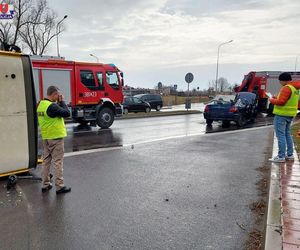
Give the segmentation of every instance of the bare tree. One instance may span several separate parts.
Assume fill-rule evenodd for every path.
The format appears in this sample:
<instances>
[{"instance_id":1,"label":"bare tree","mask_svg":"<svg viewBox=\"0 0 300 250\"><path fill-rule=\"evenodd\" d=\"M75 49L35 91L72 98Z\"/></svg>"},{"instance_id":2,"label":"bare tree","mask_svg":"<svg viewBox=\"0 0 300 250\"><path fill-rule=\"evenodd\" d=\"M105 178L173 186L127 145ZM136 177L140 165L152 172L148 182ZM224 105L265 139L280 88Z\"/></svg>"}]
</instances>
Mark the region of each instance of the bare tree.
<instances>
[{"instance_id":1,"label":"bare tree","mask_svg":"<svg viewBox=\"0 0 300 250\"><path fill-rule=\"evenodd\" d=\"M9 23L0 22L0 35L1 49L4 50L5 50L5 45L8 44L13 40L12 25Z\"/></svg>"},{"instance_id":2,"label":"bare tree","mask_svg":"<svg viewBox=\"0 0 300 250\"><path fill-rule=\"evenodd\" d=\"M22 40L28 47L31 53L35 55L42 55L45 51L51 40L60 33L64 30L62 23L60 26L56 34L56 20L55 22L57 16L54 11L49 8L46 0L41 0L36 6L32 8L31 14L28 18L28 22L20 31L20 35Z\"/></svg>"},{"instance_id":3,"label":"bare tree","mask_svg":"<svg viewBox=\"0 0 300 250\"><path fill-rule=\"evenodd\" d=\"M64 31L64 27L61 23L59 26L58 32L56 32L57 21L56 20L57 16L55 12L48 7L47 0L11 0L6 2L9 4L13 4L15 9L15 14L14 19L12 23L0 24L0 40L2 47L6 44L15 45L17 44L26 50L33 54L37 54L41 55L44 54L51 40L60 33Z\"/></svg>"},{"instance_id":4,"label":"bare tree","mask_svg":"<svg viewBox=\"0 0 300 250\"><path fill-rule=\"evenodd\" d=\"M218 84L218 89L220 92L224 92L224 91L228 90L228 89L230 85L231 84L229 84L227 79L223 77L222 77L218 79L218 82L217 86Z\"/></svg>"},{"instance_id":5,"label":"bare tree","mask_svg":"<svg viewBox=\"0 0 300 250\"><path fill-rule=\"evenodd\" d=\"M215 81L214 80L210 80L208 83L208 88L211 89L215 89Z\"/></svg>"},{"instance_id":6,"label":"bare tree","mask_svg":"<svg viewBox=\"0 0 300 250\"><path fill-rule=\"evenodd\" d=\"M10 0L6 3L14 5L14 10L15 12L13 22L1 22L0 25L0 41L3 48L3 46L8 44L12 45L16 45L17 42L19 37L19 32L22 27L27 24L28 20L26 20L26 15L27 17L29 16L30 8L32 0Z\"/></svg>"}]
</instances>

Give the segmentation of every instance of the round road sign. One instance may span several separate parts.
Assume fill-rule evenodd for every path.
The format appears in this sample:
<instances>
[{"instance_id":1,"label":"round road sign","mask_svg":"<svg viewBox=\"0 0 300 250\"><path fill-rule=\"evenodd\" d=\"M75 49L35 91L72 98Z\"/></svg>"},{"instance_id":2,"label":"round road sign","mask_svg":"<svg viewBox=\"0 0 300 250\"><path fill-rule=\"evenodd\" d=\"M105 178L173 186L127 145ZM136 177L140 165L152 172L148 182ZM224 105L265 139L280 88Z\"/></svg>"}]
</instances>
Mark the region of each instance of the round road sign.
<instances>
[{"instance_id":1,"label":"round road sign","mask_svg":"<svg viewBox=\"0 0 300 250\"><path fill-rule=\"evenodd\" d=\"M185 81L188 83L191 83L193 81L194 77L192 73L187 73L185 77Z\"/></svg>"}]
</instances>

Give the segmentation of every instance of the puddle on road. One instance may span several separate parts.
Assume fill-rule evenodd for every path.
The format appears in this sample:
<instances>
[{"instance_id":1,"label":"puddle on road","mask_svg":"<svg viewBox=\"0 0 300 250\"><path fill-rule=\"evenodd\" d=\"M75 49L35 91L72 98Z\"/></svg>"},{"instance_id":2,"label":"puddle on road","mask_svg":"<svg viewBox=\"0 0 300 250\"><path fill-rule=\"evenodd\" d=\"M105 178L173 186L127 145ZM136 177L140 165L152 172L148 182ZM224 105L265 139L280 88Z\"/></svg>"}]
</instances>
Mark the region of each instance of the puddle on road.
<instances>
[{"instance_id":1,"label":"puddle on road","mask_svg":"<svg viewBox=\"0 0 300 250\"><path fill-rule=\"evenodd\" d=\"M214 122L212 126L206 125L205 133L212 133L221 132L238 130L251 128L258 127L268 126L273 124L273 117L263 115L257 118L255 123L247 123L245 126L241 127L237 127L237 125L233 122L231 122L229 126L224 126L223 127L222 122Z\"/></svg>"},{"instance_id":2,"label":"puddle on road","mask_svg":"<svg viewBox=\"0 0 300 250\"><path fill-rule=\"evenodd\" d=\"M75 152L102 148L117 147L123 146L123 144L134 144L143 140L151 139L156 138L158 139L168 135L168 132L155 130L153 134L150 126L150 130L146 129L141 131L140 130L134 131L135 130L126 131L128 130L110 129L100 129L97 127L74 125L73 127L69 126L68 129L68 137L65 138L65 152ZM199 122L197 128L199 125L199 130L196 130L197 132L202 131L205 133L212 133L230 131L269 125L273 124L273 117L269 117L262 115L257 118L255 123L250 123L242 128L238 128L234 122L231 122L230 126L226 127L222 126L222 122L214 122L212 126L207 126L204 119ZM42 145L40 137L39 140L38 155L42 155ZM188 127L183 129L187 129L184 134L189 134ZM178 130L178 135L182 135L182 130ZM140 136L144 133L144 138ZM153 128L156 128L154 123Z\"/></svg>"},{"instance_id":3,"label":"puddle on road","mask_svg":"<svg viewBox=\"0 0 300 250\"><path fill-rule=\"evenodd\" d=\"M23 194L22 192L17 190L14 188L10 190L8 190L6 189L6 185L2 185L1 188L4 190L1 190L0 195L0 209L3 207L16 207L20 205L22 203L23 199Z\"/></svg>"}]
</instances>

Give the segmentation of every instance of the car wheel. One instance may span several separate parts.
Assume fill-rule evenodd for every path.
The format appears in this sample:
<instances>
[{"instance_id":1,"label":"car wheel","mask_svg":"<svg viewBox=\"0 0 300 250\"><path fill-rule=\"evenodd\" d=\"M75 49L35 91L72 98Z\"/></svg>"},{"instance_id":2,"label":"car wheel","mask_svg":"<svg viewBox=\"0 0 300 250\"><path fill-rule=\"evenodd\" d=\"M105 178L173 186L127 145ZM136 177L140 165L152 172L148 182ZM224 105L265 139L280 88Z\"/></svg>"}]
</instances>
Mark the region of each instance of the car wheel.
<instances>
[{"instance_id":1,"label":"car wheel","mask_svg":"<svg viewBox=\"0 0 300 250\"><path fill-rule=\"evenodd\" d=\"M237 126L239 127L243 127L244 126L246 122L245 118L241 115L236 122Z\"/></svg>"},{"instance_id":2,"label":"car wheel","mask_svg":"<svg viewBox=\"0 0 300 250\"><path fill-rule=\"evenodd\" d=\"M206 124L208 125L212 125L213 121L214 120L209 119L206 119Z\"/></svg>"},{"instance_id":3,"label":"car wheel","mask_svg":"<svg viewBox=\"0 0 300 250\"><path fill-rule=\"evenodd\" d=\"M159 105L157 105L156 110L156 111L160 111L161 110L161 106Z\"/></svg>"},{"instance_id":4,"label":"car wheel","mask_svg":"<svg viewBox=\"0 0 300 250\"><path fill-rule=\"evenodd\" d=\"M151 108L147 107L145 110L146 113L149 113L151 110Z\"/></svg>"},{"instance_id":5,"label":"car wheel","mask_svg":"<svg viewBox=\"0 0 300 250\"><path fill-rule=\"evenodd\" d=\"M123 112L124 114L128 114L129 112L127 108L124 108Z\"/></svg>"},{"instance_id":6,"label":"car wheel","mask_svg":"<svg viewBox=\"0 0 300 250\"><path fill-rule=\"evenodd\" d=\"M102 108L99 112L96 119L97 125L102 128L109 128L112 124L114 121L114 115L113 111L109 108Z\"/></svg>"}]
</instances>

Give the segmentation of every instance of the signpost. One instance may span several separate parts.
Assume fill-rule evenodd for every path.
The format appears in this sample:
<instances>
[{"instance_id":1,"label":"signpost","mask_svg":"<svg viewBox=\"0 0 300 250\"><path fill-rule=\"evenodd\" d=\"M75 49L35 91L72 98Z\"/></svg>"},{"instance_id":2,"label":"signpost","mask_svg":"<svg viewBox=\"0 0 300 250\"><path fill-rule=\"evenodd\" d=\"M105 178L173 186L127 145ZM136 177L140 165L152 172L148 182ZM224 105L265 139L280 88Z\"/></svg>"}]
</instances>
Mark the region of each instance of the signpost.
<instances>
[{"instance_id":1,"label":"signpost","mask_svg":"<svg viewBox=\"0 0 300 250\"><path fill-rule=\"evenodd\" d=\"M187 110L191 108L191 99L189 97L189 84L193 81L194 77L192 73L187 73L185 76L185 80L188 84L188 97L186 99L185 107Z\"/></svg>"}]
</instances>

